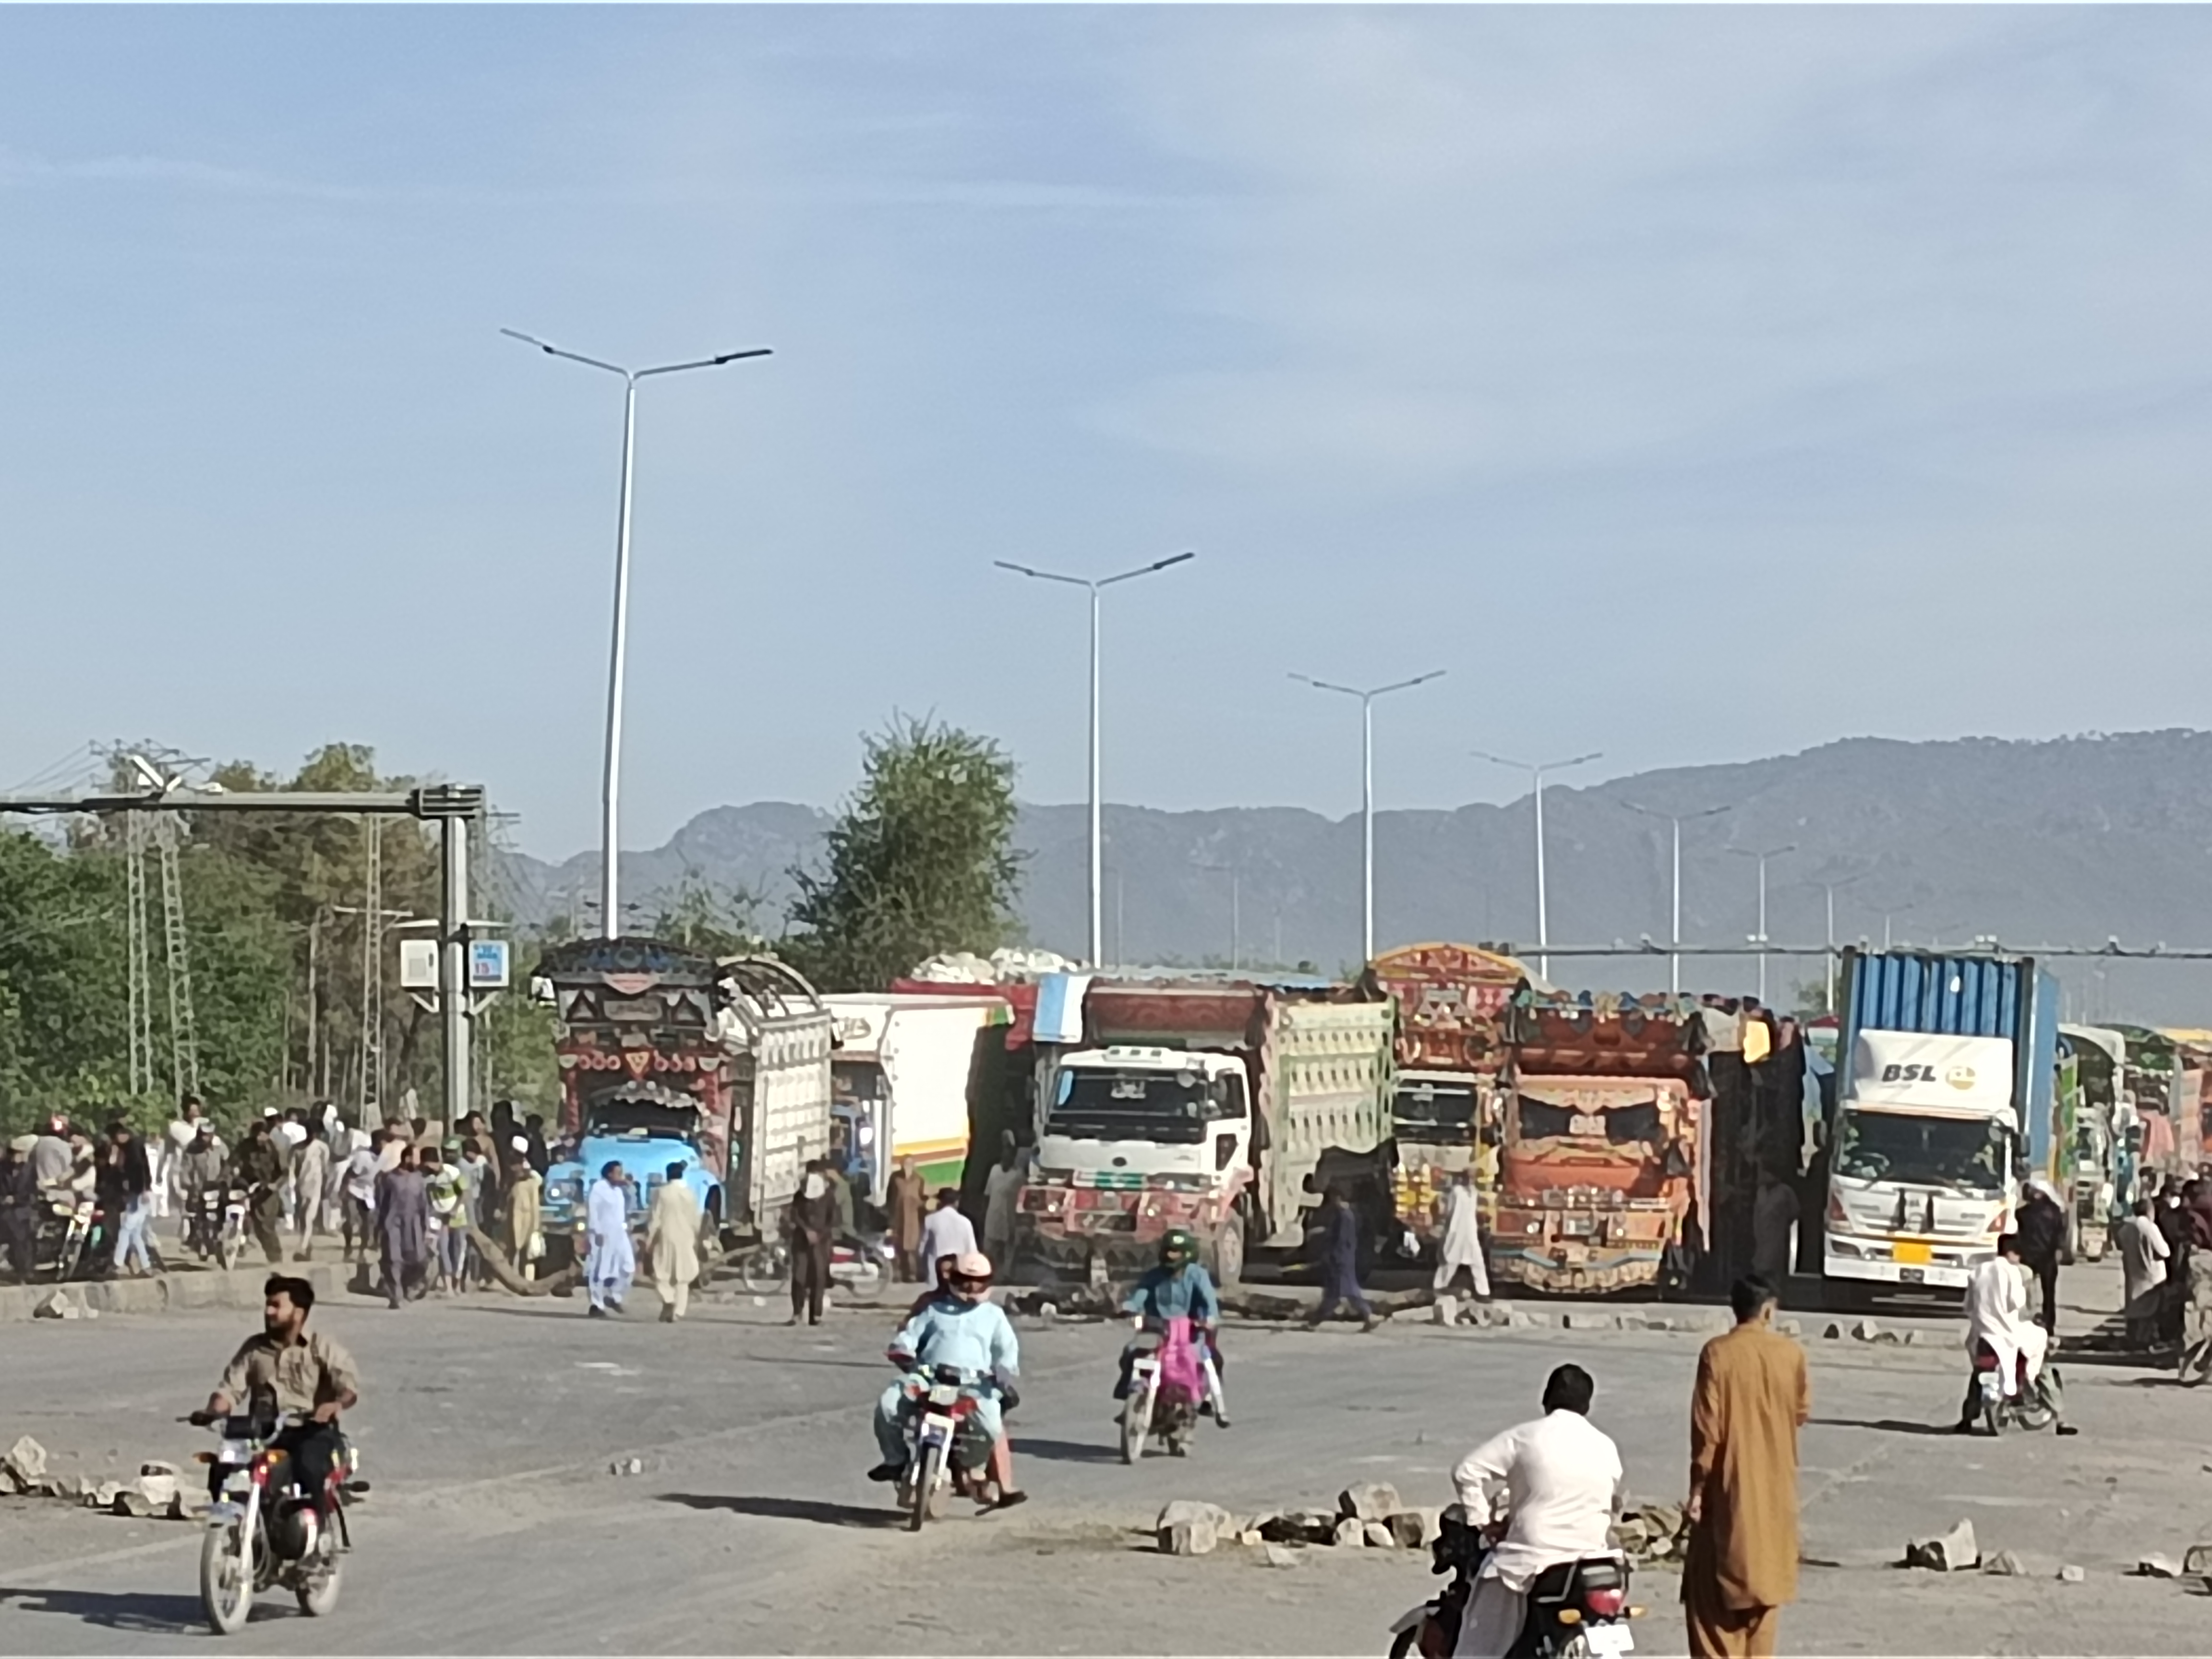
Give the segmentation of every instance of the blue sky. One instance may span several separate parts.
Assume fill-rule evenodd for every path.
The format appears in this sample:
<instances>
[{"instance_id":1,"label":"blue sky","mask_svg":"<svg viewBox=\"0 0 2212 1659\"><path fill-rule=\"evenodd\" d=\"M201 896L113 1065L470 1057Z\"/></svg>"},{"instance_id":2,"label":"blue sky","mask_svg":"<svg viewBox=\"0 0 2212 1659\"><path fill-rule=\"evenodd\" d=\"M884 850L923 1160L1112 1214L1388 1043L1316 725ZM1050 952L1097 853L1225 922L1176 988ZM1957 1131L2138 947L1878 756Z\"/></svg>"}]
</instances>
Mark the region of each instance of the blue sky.
<instances>
[{"instance_id":1,"label":"blue sky","mask_svg":"<svg viewBox=\"0 0 2212 1659\"><path fill-rule=\"evenodd\" d=\"M993 570L996 556L1100 572L1190 546L1197 562L1114 593L1107 623L1107 793L1150 804L1357 805L1357 709L1290 683L1291 670L1358 683L1449 667L1378 717L1377 797L1387 805L1512 799L1522 784L1466 752L1607 753L1601 773L1748 757L1854 734L2027 736L2203 723L2212 410L2212 19L2197 9L0 9L0 535L5 569L0 788L91 738L139 736L279 767L326 738L374 743L387 764L489 784L532 850L558 856L594 840L620 386L499 338L502 324L641 362L766 343L773 359L648 386L641 401L626 842L650 846L706 805L769 797L830 803L852 782L860 734L897 710L933 713L1003 738L1033 799L1082 793L1082 599Z\"/></svg>"}]
</instances>

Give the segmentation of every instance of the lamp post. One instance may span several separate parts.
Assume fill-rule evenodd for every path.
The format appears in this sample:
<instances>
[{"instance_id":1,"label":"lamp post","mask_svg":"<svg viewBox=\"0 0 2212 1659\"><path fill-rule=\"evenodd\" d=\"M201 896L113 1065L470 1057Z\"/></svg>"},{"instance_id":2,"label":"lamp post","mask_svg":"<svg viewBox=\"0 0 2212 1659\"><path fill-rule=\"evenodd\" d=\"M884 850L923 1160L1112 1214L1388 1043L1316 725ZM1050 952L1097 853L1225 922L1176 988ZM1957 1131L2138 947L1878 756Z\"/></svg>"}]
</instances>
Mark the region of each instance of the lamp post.
<instances>
[{"instance_id":1,"label":"lamp post","mask_svg":"<svg viewBox=\"0 0 2212 1659\"><path fill-rule=\"evenodd\" d=\"M1476 750L1475 757L1512 769L1527 771L1531 775L1534 824L1536 894L1540 976L1548 980L1548 923L1543 799L1545 772L1571 769L1601 758L1601 751L1594 751L1569 759L1532 763Z\"/></svg>"},{"instance_id":2,"label":"lamp post","mask_svg":"<svg viewBox=\"0 0 2212 1659\"><path fill-rule=\"evenodd\" d=\"M1363 839L1363 966L1375 957L1372 738L1372 704L1377 697L1411 688L1441 677L1446 671L1441 669L1372 689L1363 690L1328 682L1293 672L1289 678L1314 688L1353 696L1360 701L1363 723L1362 798Z\"/></svg>"},{"instance_id":3,"label":"lamp post","mask_svg":"<svg viewBox=\"0 0 2212 1659\"><path fill-rule=\"evenodd\" d=\"M1103 963L1103 866L1099 757L1100 741L1099 686L1100 593L1106 587L1175 566L1195 558L1194 551L1182 552L1098 580L1048 571L1005 560L993 561L999 567L1034 579L1086 588L1090 597L1089 860L1088 963L1094 969Z\"/></svg>"},{"instance_id":4,"label":"lamp post","mask_svg":"<svg viewBox=\"0 0 2212 1659\"><path fill-rule=\"evenodd\" d=\"M634 370L563 349L518 331L501 328L500 333L538 348L542 353L623 376L626 384L618 526L603 778L602 938L617 937L620 915L618 871L619 789L630 554L635 416L637 384L642 379L696 369L720 367L734 362L771 355L765 348L725 353L704 359L660 365Z\"/></svg>"},{"instance_id":5,"label":"lamp post","mask_svg":"<svg viewBox=\"0 0 2212 1659\"><path fill-rule=\"evenodd\" d=\"M1762 850L1733 848L1727 849L1739 855L1754 858L1758 860L1758 922L1754 941L1758 946L1758 997L1763 1007L1767 1002L1767 896L1766 864L1768 860L1796 850L1796 844L1791 843Z\"/></svg>"},{"instance_id":6,"label":"lamp post","mask_svg":"<svg viewBox=\"0 0 2212 1659\"><path fill-rule=\"evenodd\" d=\"M1688 814L1670 814L1625 800L1620 804L1634 812L1670 823L1672 833L1672 860L1670 951L1670 994L1680 994L1681 898L1681 830L1683 823L1717 816L1733 809L1725 805Z\"/></svg>"},{"instance_id":7,"label":"lamp post","mask_svg":"<svg viewBox=\"0 0 2212 1659\"><path fill-rule=\"evenodd\" d=\"M1849 886L1863 879L1867 872L1863 872L1838 881L1822 883L1826 901L1826 940L1827 947L1826 981L1826 1012L1832 1015L1839 1013L1836 1006L1837 990L1837 945L1835 920L1835 893L1838 888Z\"/></svg>"}]
</instances>

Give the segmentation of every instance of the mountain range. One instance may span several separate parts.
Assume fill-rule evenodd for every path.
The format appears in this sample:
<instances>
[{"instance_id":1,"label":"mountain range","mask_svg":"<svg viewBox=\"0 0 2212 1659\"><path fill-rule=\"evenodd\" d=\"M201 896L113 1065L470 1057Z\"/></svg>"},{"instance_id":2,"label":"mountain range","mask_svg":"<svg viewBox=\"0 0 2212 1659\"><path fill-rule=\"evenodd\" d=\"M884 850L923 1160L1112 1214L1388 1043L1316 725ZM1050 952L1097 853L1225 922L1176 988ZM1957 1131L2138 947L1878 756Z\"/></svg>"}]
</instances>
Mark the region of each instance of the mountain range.
<instances>
[{"instance_id":1,"label":"mountain range","mask_svg":"<svg viewBox=\"0 0 2212 1659\"><path fill-rule=\"evenodd\" d=\"M1769 760L1654 770L1582 788L1552 782L1544 795L1550 939L1563 946L1668 939L1672 827L1660 815L1682 815L1682 939L1693 945L1744 945L1758 933L1759 860L1765 850L1767 937L1777 947L1826 941L1832 898L1837 939L1954 946L1991 934L2008 946L2212 946L2212 732L2171 730L2033 741L1847 739ZM1234 807L1181 811L1105 806L1104 956L1109 962L1350 966L1360 957L1360 822L1289 807ZM1526 795L1512 804L1376 813L1377 945L1443 939L1503 942L1533 957L1536 936L1533 814ZM813 860L831 815L811 805L763 802L703 811L660 848L623 854L625 897L647 904L688 877L755 895L771 928L792 896L791 866ZM2069 1017L2212 1026L2212 963L2056 959ZM1016 836L1027 860L1022 908L1029 942L1076 957L1086 935L1085 809L1078 805L1024 806ZM598 855L589 852L556 865L514 854L502 884L524 921L538 921L596 893ZM1563 984L1644 989L1667 985L1666 958L1577 958L1553 952L1551 978ZM1750 954L1685 958L1686 989L1754 990L1759 966ZM1820 957L1778 955L1768 963L1770 996L1779 1003L1822 977Z\"/></svg>"}]
</instances>

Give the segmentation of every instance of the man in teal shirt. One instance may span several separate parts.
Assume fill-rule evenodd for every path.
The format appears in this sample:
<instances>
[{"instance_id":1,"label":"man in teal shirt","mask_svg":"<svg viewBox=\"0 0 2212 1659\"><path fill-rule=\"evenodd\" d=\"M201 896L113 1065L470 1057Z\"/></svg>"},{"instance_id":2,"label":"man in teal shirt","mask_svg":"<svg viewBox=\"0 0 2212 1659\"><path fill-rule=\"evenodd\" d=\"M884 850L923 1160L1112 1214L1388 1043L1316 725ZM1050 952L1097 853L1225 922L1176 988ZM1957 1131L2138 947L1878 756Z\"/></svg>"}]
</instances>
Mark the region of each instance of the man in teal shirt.
<instances>
[{"instance_id":1,"label":"man in teal shirt","mask_svg":"<svg viewBox=\"0 0 2212 1659\"><path fill-rule=\"evenodd\" d=\"M1221 1427L1228 1426L1224 1394L1219 1384L1222 1364L1216 1339L1220 1310L1217 1290L1207 1270L1196 1261L1196 1243L1190 1232L1177 1228L1168 1232L1162 1240L1160 1263L1142 1274L1121 1304L1122 1313L1137 1317L1142 1328L1164 1331L1167 1320L1180 1317L1188 1319L1208 1374L1210 1400L1206 1402ZM1125 1401L1129 1389L1132 1363L1140 1350L1134 1342L1124 1347L1121 1360L1121 1376L1113 1398Z\"/></svg>"}]
</instances>

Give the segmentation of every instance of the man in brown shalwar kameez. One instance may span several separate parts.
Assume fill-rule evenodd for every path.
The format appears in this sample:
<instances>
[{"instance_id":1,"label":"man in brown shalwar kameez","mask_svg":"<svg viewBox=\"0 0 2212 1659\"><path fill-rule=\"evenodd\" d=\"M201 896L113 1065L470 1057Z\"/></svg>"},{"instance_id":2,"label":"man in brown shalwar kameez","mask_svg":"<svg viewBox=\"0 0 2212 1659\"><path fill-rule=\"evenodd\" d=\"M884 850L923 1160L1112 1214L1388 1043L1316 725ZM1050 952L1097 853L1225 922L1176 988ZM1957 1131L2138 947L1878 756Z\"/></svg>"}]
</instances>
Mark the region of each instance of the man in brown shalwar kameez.
<instances>
[{"instance_id":1,"label":"man in brown shalwar kameez","mask_svg":"<svg viewBox=\"0 0 2212 1659\"><path fill-rule=\"evenodd\" d=\"M1755 1276L1739 1281L1732 1290L1735 1328L1706 1344L1700 1355L1692 1404L1689 1516L1692 1522L1682 1580L1690 1654L1696 1659L1735 1659L1776 1653L1780 1609L1796 1597L1798 1567L1797 1431L1809 1414L1809 1387L1803 1349L1770 1328L1778 1293Z\"/></svg>"},{"instance_id":2,"label":"man in brown shalwar kameez","mask_svg":"<svg viewBox=\"0 0 2212 1659\"><path fill-rule=\"evenodd\" d=\"M915 1169L912 1157L901 1157L887 1184L888 1218L896 1258L896 1269L901 1281L921 1282L926 1265L920 1261L920 1246L927 1196L925 1182Z\"/></svg>"}]
</instances>

